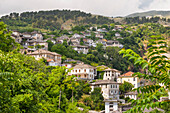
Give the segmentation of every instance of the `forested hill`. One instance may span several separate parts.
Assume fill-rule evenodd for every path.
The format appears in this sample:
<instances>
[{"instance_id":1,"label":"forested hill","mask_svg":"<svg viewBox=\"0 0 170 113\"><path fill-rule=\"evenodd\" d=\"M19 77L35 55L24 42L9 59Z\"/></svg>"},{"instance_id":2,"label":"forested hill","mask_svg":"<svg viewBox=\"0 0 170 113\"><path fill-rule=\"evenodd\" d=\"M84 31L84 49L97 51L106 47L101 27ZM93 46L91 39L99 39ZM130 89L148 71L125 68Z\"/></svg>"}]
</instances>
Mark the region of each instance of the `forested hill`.
<instances>
[{"instance_id":1,"label":"forested hill","mask_svg":"<svg viewBox=\"0 0 170 113\"><path fill-rule=\"evenodd\" d=\"M154 11L150 11L138 13L134 13L127 16L125 17L135 17L139 16L140 17L149 16L153 16L160 15L164 17L170 17L170 11L158 11L152 10Z\"/></svg>"},{"instance_id":2,"label":"forested hill","mask_svg":"<svg viewBox=\"0 0 170 113\"><path fill-rule=\"evenodd\" d=\"M24 27L30 27L44 29L52 30L59 29L69 29L73 26L77 25L96 24L100 25L114 23L114 20L108 17L101 16L97 15L92 15L92 14L79 11L61 10L50 10L52 11L48 11L30 12L24 12L20 14L18 13L12 13L9 15L4 16L0 19L3 21L11 28L9 29L14 29Z\"/></svg>"}]
</instances>

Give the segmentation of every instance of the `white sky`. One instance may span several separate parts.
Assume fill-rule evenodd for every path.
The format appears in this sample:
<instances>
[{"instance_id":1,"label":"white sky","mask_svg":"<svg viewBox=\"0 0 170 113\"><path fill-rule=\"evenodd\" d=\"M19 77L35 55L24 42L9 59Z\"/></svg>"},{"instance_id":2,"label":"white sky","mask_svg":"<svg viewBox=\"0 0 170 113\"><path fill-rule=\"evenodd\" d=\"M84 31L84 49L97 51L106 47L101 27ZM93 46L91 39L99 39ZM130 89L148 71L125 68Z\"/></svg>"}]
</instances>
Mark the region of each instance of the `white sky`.
<instances>
[{"instance_id":1,"label":"white sky","mask_svg":"<svg viewBox=\"0 0 170 113\"><path fill-rule=\"evenodd\" d=\"M132 13L136 12L140 12L152 10L170 10L170 0L0 0L0 16L8 14L12 12L16 12L33 11L45 10L64 9L79 10L95 14L114 17L117 16L125 16Z\"/></svg>"}]
</instances>

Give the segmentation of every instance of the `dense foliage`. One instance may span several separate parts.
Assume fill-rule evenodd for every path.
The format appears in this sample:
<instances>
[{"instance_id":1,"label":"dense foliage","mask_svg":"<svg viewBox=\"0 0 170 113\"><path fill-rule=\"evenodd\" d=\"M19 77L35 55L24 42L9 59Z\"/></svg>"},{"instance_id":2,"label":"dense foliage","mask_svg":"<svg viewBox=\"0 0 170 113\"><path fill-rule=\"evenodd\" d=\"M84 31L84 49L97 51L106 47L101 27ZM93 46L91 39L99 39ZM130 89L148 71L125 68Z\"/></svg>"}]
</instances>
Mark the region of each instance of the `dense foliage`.
<instances>
[{"instance_id":1,"label":"dense foliage","mask_svg":"<svg viewBox=\"0 0 170 113\"><path fill-rule=\"evenodd\" d=\"M106 65L112 68L115 68L122 71L123 72L127 71L128 69L127 65L130 64L128 65L132 64L128 61L125 60L127 59L122 58L122 55L119 55L118 51L119 53L120 48L114 47L107 47L105 51L103 47L103 46L98 45L96 48L92 48L90 49L88 54L84 54L80 53L80 54L76 51L70 46L61 44L57 44L53 46L52 46L51 50L54 52L58 53L69 58L74 58L72 59L83 61L85 63L90 64L94 66L102 65ZM98 65L95 65L96 64Z\"/></svg>"},{"instance_id":2,"label":"dense foliage","mask_svg":"<svg viewBox=\"0 0 170 113\"><path fill-rule=\"evenodd\" d=\"M8 32L8 31L5 24L2 22L0 22L0 50L7 51L5 52L12 50L14 46L18 45L16 44L14 39L11 37L10 36L10 32Z\"/></svg>"},{"instance_id":3,"label":"dense foliage","mask_svg":"<svg viewBox=\"0 0 170 113\"><path fill-rule=\"evenodd\" d=\"M144 16L145 17L141 17L137 16L135 17L126 17L124 21L128 24L132 24L137 23L137 24L150 23L157 23L162 21L165 22L170 22L170 19L166 18L154 17L148 18Z\"/></svg>"},{"instance_id":4,"label":"dense foliage","mask_svg":"<svg viewBox=\"0 0 170 113\"><path fill-rule=\"evenodd\" d=\"M48 11L30 12L24 12L20 14L18 13L12 13L9 15L4 16L1 18L4 23L8 25L9 25L10 29L15 29L30 28L37 28L49 30L61 29L63 24L65 24L69 23L68 25L71 27L75 25L93 24L107 24L115 22L107 17L99 16L93 16L92 14L79 11L61 10L50 10L52 11Z\"/></svg>"},{"instance_id":5,"label":"dense foliage","mask_svg":"<svg viewBox=\"0 0 170 113\"><path fill-rule=\"evenodd\" d=\"M121 94L127 93L127 92L131 91L134 86L130 83L125 81L124 80L124 84L123 82L119 87L119 90Z\"/></svg>"},{"instance_id":6,"label":"dense foliage","mask_svg":"<svg viewBox=\"0 0 170 113\"><path fill-rule=\"evenodd\" d=\"M36 61L34 57L32 57L21 54L14 48L4 48L8 44L14 40L10 37L9 33L6 29L5 31L6 34L0 36L2 38L9 41L0 42L1 47L0 50L0 112L6 113L11 112L21 112L25 113L40 112L63 112L63 113L67 112L69 113L74 111L77 112L87 112L85 108L84 111L80 111L77 107L77 103L83 94L88 94L91 89L90 88L88 83L79 81L75 81L74 76L67 76L67 72L65 67L49 67L44 64L43 60ZM1 29L2 27L3 29L1 32L5 29L5 25L2 23Z\"/></svg>"},{"instance_id":7,"label":"dense foliage","mask_svg":"<svg viewBox=\"0 0 170 113\"><path fill-rule=\"evenodd\" d=\"M160 108L165 108L165 106L169 106L169 100L159 101L160 97L164 96L168 96L168 94L167 94L170 90L170 76L169 72L170 68L170 62L167 56L166 55L166 45L167 45L165 40L159 36L152 36L150 41L149 39L149 42L146 56L145 60L133 51L130 49L126 49L128 50L122 49L120 52L121 55L122 53L124 57L128 57L129 60L133 60L135 65L137 66L141 66L144 71L144 73L142 73L138 72L132 75L137 76L140 78L143 78L149 80L157 82L155 83L157 84L143 86L136 89L134 89L138 91L138 93L141 92L139 96L138 94L139 99L135 100L133 100L130 102L134 105L132 109L131 109L126 112L132 112L137 113L135 112L140 112L146 108L149 109L150 107L153 108L157 107Z\"/></svg>"}]
</instances>

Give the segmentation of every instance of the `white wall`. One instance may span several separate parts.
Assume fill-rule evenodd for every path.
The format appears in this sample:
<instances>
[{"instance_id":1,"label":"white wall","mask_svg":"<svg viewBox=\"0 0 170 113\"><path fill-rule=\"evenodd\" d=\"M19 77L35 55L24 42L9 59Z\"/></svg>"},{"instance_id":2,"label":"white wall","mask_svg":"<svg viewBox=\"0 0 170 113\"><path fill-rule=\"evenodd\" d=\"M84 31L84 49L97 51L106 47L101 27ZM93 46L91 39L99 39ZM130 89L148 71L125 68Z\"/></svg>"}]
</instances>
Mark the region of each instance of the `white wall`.
<instances>
[{"instance_id":1,"label":"white wall","mask_svg":"<svg viewBox=\"0 0 170 113\"><path fill-rule=\"evenodd\" d=\"M104 73L103 80L111 80L115 78L116 77L117 79L119 74L120 76L120 73L118 72L106 71ZM106 75L107 75L107 76L106 77Z\"/></svg>"},{"instance_id":2,"label":"white wall","mask_svg":"<svg viewBox=\"0 0 170 113\"><path fill-rule=\"evenodd\" d=\"M88 75L88 79L94 79L94 76L96 76L96 74L94 74L95 69L94 71L94 69L90 69L85 68L81 69L76 68L76 69L71 70L71 75L85 73L89 74ZM86 69L86 72L84 70ZM76 71L77 69L77 73ZM97 73L96 71L95 73ZM91 78L90 76L91 74ZM80 70L80 71L79 72L79 70Z\"/></svg>"},{"instance_id":3,"label":"white wall","mask_svg":"<svg viewBox=\"0 0 170 113\"><path fill-rule=\"evenodd\" d=\"M109 113L109 102L105 102L105 113Z\"/></svg>"},{"instance_id":4,"label":"white wall","mask_svg":"<svg viewBox=\"0 0 170 113\"><path fill-rule=\"evenodd\" d=\"M137 100L135 99L137 99L137 95L125 95L125 98L128 97L131 99Z\"/></svg>"}]
</instances>

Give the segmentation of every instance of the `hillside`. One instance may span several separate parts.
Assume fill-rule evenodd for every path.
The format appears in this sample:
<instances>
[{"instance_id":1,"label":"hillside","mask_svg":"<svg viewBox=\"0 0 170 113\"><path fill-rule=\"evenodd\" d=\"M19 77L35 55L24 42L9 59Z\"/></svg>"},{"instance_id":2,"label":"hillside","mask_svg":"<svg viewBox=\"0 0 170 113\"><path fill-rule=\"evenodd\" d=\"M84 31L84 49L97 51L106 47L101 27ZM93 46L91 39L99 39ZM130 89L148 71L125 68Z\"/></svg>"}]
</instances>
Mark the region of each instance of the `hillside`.
<instances>
[{"instance_id":1,"label":"hillside","mask_svg":"<svg viewBox=\"0 0 170 113\"><path fill-rule=\"evenodd\" d=\"M170 11L158 11L152 10L154 11L150 11L138 13L134 13L126 16L127 17L135 17L139 16L140 17L149 16L153 16L160 15L164 17L169 17L170 15Z\"/></svg>"},{"instance_id":2,"label":"hillside","mask_svg":"<svg viewBox=\"0 0 170 113\"><path fill-rule=\"evenodd\" d=\"M69 29L73 26L77 25L96 24L100 25L105 24L109 24L114 22L114 20L107 17L96 15L92 15L92 14L79 11L61 10L52 10L50 11L29 12L24 12L20 14L18 13L12 13L9 15L4 16L0 19L3 21L11 28L9 29L24 28L26 27L31 28L35 28L48 30L63 29Z\"/></svg>"}]
</instances>

